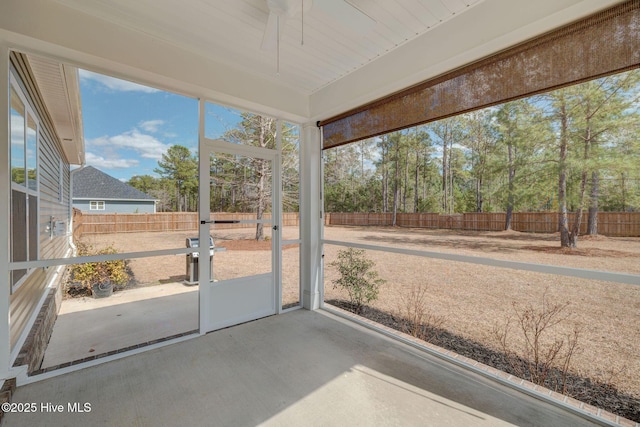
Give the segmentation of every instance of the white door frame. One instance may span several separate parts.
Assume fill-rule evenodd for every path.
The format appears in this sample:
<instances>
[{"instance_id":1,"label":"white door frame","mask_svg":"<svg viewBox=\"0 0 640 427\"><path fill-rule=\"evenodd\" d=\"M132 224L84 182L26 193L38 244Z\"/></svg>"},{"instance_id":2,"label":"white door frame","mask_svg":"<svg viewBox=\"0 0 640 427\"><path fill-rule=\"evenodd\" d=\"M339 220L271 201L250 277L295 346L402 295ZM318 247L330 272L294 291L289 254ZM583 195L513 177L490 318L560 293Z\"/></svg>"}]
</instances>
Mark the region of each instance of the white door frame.
<instances>
[{"instance_id":1,"label":"white door frame","mask_svg":"<svg viewBox=\"0 0 640 427\"><path fill-rule=\"evenodd\" d=\"M270 161L272 170L271 220L259 221L276 228L272 234L272 267L270 273L216 282L212 282L210 264L202 261L209 259L209 249L207 244L199 244L198 251L200 260L199 264L200 334L214 330L281 312L281 275L279 270L281 265L281 196L280 157L277 150L231 143L221 140L214 140L204 137L201 124L199 167L200 188L199 219L199 242L208 242L210 233L210 154L221 153L258 158ZM223 303L220 299L227 299Z\"/></svg>"}]
</instances>

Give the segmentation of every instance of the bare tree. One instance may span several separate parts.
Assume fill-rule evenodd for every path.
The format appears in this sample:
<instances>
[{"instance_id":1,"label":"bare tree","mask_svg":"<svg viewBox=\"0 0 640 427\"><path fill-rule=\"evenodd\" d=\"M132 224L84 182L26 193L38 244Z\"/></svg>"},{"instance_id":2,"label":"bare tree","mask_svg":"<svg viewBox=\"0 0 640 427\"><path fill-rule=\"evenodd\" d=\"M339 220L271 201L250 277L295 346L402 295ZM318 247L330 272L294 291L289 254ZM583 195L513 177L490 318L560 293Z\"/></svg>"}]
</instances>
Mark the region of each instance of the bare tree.
<instances>
[{"instance_id":1,"label":"bare tree","mask_svg":"<svg viewBox=\"0 0 640 427\"><path fill-rule=\"evenodd\" d=\"M263 219L264 214L272 210L270 203L272 191L271 184L273 171L269 164L269 160L258 158L247 159L242 156L234 156L232 162L244 165L244 190L250 201L251 208L255 211L257 221ZM225 133L225 137L236 143L251 145L258 147L276 149L276 120L272 118L248 113L242 113L242 119L236 128ZM256 225L255 240L264 240L264 224L259 221Z\"/></svg>"},{"instance_id":2,"label":"bare tree","mask_svg":"<svg viewBox=\"0 0 640 427\"><path fill-rule=\"evenodd\" d=\"M529 305L523 307L514 301L512 305L516 318L510 317L502 324L496 323L493 333L513 372L521 378L527 379L536 384L553 388L557 391L565 393L572 359L579 347L581 327L575 324L569 334L563 335L555 330L571 320L566 312L569 303L551 302L545 289L540 306Z\"/></svg>"}]
</instances>

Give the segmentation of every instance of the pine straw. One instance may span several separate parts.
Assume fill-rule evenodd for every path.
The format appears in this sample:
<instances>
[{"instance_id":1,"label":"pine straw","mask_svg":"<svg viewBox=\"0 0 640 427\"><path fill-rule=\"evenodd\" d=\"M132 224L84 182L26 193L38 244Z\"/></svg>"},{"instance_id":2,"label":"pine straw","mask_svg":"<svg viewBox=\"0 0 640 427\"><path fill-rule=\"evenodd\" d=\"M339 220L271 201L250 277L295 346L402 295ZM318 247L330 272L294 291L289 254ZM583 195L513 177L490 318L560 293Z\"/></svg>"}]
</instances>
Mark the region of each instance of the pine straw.
<instances>
[{"instance_id":1,"label":"pine straw","mask_svg":"<svg viewBox=\"0 0 640 427\"><path fill-rule=\"evenodd\" d=\"M586 377L571 371L567 377L567 386L566 395L633 421L640 422L640 397L621 392L614 384L607 383ZM508 361L506 355L487 346L468 338L457 335L441 328L430 328L428 342L438 346L515 376L519 375ZM366 305L360 315L361 316L393 329L404 332L402 320L394 315ZM561 376L559 371L555 370L544 384L545 387L560 393L556 386ZM353 312L353 308L349 302L341 299L331 299L325 303ZM526 366L526 361L521 360L521 365ZM531 376L525 376L525 380L531 380ZM429 330L428 325L423 326Z\"/></svg>"}]
</instances>

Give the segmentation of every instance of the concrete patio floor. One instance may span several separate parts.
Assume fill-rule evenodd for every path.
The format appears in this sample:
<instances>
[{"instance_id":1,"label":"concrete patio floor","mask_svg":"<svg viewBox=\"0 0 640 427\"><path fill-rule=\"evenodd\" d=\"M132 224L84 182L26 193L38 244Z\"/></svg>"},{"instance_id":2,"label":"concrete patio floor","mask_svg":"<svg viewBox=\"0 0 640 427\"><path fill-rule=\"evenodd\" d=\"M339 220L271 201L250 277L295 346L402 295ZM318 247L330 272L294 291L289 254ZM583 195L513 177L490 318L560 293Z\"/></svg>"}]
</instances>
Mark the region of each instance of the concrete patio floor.
<instances>
[{"instance_id":1,"label":"concrete patio floor","mask_svg":"<svg viewBox=\"0 0 640 427\"><path fill-rule=\"evenodd\" d=\"M38 404L36 413L6 414L5 426L100 426L248 426L261 425L294 426L374 426L387 425L410 426L580 426L593 424L579 416L506 387L322 310L315 312L298 310L221 330L186 341L20 387L15 392L13 401ZM68 403L90 404L90 412L70 413ZM64 411L53 413L41 410L42 403L62 404Z\"/></svg>"},{"instance_id":2,"label":"concrete patio floor","mask_svg":"<svg viewBox=\"0 0 640 427\"><path fill-rule=\"evenodd\" d=\"M198 286L186 286L180 283L163 284L120 291L107 298L95 299L89 297L64 300L57 318L51 338L47 347L41 368L43 369L93 356L110 352L198 329Z\"/></svg>"}]
</instances>

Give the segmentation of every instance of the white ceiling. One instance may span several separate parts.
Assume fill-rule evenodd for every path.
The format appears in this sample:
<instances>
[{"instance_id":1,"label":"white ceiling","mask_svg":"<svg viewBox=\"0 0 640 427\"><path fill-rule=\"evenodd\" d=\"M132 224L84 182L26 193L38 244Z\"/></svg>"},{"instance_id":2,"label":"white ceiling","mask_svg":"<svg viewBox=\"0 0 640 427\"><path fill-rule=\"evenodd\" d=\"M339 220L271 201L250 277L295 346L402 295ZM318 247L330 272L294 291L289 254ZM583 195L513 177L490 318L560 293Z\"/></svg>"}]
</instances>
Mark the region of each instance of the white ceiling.
<instances>
[{"instance_id":1,"label":"white ceiling","mask_svg":"<svg viewBox=\"0 0 640 427\"><path fill-rule=\"evenodd\" d=\"M223 58L227 62L247 71L285 82L287 86L304 93L311 94L346 75L472 8L484 0L347 0L375 21L373 28L365 33L358 33L324 10L322 3L337 0L313 0L302 21L302 14L298 13L287 20L280 32L279 76L277 73L277 52L260 50L261 43L269 12L266 0L56 0L64 5L152 36L207 57ZM304 45L300 44L304 30Z\"/></svg>"},{"instance_id":2,"label":"white ceiling","mask_svg":"<svg viewBox=\"0 0 640 427\"><path fill-rule=\"evenodd\" d=\"M374 28L365 34L351 30L335 16L322 12L322 6L339 0L315 0L304 21L304 45L301 45L301 14L289 18L281 30L280 73L276 74L276 52L260 50L268 15L267 0L1 0L0 43L28 53L39 54L79 67L246 110L267 114L300 123L314 123L473 62L521 42L602 10L623 0L348 0L375 20Z\"/></svg>"}]
</instances>

